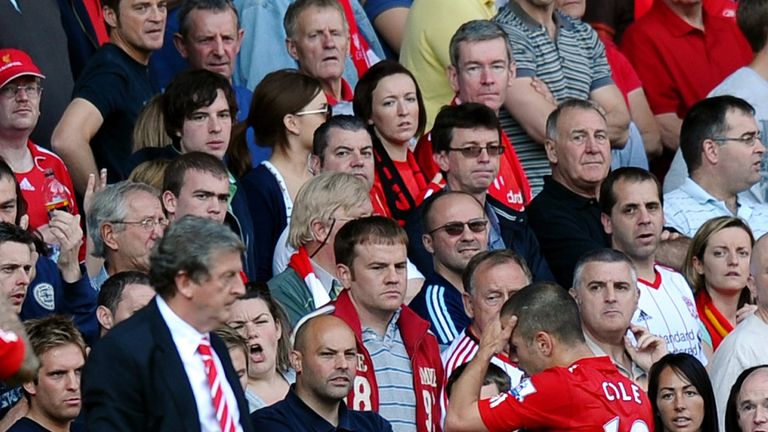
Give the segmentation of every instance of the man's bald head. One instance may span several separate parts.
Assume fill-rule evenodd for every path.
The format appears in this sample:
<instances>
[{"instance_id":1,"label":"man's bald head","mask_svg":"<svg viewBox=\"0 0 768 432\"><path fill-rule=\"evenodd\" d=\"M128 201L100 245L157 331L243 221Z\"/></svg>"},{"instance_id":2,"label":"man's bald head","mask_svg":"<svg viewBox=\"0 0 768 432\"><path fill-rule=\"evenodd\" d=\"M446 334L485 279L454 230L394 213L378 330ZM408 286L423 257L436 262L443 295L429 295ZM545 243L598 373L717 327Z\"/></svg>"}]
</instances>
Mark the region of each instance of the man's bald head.
<instances>
[{"instance_id":1,"label":"man's bald head","mask_svg":"<svg viewBox=\"0 0 768 432\"><path fill-rule=\"evenodd\" d=\"M307 350L311 350L312 344L317 342L319 335L339 327L344 328L349 334L354 342L354 334L351 329L344 321L337 317L330 315L321 315L311 318L303 323L295 332L293 350L305 354Z\"/></svg>"}]
</instances>

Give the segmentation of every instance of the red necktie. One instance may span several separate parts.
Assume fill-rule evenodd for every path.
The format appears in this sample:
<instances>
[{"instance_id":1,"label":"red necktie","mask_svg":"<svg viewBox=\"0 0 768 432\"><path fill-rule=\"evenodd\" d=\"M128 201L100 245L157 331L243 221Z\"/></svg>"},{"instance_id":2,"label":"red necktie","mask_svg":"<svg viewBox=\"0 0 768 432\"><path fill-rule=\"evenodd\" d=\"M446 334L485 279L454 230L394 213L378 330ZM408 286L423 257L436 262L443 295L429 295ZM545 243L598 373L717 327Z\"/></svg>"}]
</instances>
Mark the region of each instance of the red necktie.
<instances>
[{"instance_id":1,"label":"red necktie","mask_svg":"<svg viewBox=\"0 0 768 432\"><path fill-rule=\"evenodd\" d=\"M212 356L210 343L206 336L198 347L198 351L202 358L211 390L212 400L217 419L221 427L222 432L236 432L236 426L230 414L229 410L215 363Z\"/></svg>"}]
</instances>

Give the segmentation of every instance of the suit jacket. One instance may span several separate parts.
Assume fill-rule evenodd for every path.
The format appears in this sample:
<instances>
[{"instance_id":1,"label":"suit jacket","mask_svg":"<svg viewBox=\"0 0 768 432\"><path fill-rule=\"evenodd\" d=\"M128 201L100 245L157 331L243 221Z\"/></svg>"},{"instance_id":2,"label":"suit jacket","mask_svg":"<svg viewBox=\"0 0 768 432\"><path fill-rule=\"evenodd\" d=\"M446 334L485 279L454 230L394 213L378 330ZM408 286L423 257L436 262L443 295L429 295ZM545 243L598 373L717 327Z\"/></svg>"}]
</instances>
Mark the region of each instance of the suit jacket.
<instances>
[{"instance_id":1,"label":"suit jacket","mask_svg":"<svg viewBox=\"0 0 768 432\"><path fill-rule=\"evenodd\" d=\"M116 431L162 431L175 432L182 431L197 432L201 430L197 408L192 389L169 329L162 317L155 300L150 304L116 327L97 343L88 358L82 380L83 405L86 416L88 430L101 432ZM227 379L237 400L243 432L252 432L247 402L225 345L215 334L210 334L211 345L220 359Z\"/></svg>"}]
</instances>

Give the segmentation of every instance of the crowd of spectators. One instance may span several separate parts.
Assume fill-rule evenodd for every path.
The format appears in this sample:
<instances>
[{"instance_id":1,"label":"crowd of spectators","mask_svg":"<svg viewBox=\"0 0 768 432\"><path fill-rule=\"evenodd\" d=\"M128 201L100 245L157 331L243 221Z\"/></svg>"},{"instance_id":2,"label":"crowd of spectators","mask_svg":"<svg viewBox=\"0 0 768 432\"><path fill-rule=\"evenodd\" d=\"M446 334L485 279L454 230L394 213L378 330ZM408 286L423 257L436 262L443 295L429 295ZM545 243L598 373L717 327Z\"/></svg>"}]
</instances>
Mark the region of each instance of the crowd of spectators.
<instances>
[{"instance_id":1,"label":"crowd of spectators","mask_svg":"<svg viewBox=\"0 0 768 432\"><path fill-rule=\"evenodd\" d=\"M768 428L768 241L768 158L762 138L768 131L768 0L0 0L0 431L383 431L404 432L558 430L742 432Z\"/></svg>"}]
</instances>

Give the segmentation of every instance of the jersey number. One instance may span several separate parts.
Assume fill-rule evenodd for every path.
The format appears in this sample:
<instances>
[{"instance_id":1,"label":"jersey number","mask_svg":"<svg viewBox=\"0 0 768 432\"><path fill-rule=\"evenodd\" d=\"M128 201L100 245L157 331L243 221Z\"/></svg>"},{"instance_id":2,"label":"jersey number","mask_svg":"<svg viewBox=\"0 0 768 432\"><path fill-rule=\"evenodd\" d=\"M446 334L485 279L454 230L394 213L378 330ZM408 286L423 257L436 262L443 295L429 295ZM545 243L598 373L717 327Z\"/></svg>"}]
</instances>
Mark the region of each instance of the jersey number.
<instances>
[{"instance_id":1,"label":"jersey number","mask_svg":"<svg viewBox=\"0 0 768 432\"><path fill-rule=\"evenodd\" d=\"M619 432L620 417L615 417L612 419L603 426L603 430L606 432ZM629 432L649 432L649 429L645 422L641 420L637 420L633 422Z\"/></svg>"},{"instance_id":2,"label":"jersey number","mask_svg":"<svg viewBox=\"0 0 768 432\"><path fill-rule=\"evenodd\" d=\"M427 390L423 390L422 393L423 401L426 413L427 418L426 419L426 428L425 430L429 431L433 430L432 413L432 408L434 404L434 396Z\"/></svg>"},{"instance_id":3,"label":"jersey number","mask_svg":"<svg viewBox=\"0 0 768 432\"><path fill-rule=\"evenodd\" d=\"M369 381L364 377L360 376L356 376L354 380L354 393L355 403L353 409L360 411L369 411L373 409L372 405L371 396L372 390Z\"/></svg>"}]
</instances>

